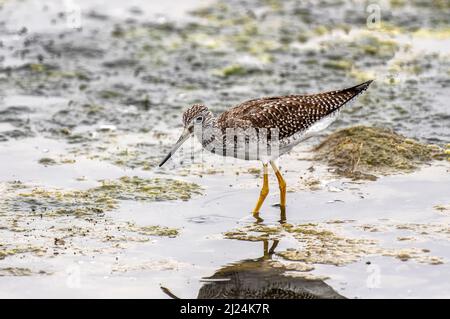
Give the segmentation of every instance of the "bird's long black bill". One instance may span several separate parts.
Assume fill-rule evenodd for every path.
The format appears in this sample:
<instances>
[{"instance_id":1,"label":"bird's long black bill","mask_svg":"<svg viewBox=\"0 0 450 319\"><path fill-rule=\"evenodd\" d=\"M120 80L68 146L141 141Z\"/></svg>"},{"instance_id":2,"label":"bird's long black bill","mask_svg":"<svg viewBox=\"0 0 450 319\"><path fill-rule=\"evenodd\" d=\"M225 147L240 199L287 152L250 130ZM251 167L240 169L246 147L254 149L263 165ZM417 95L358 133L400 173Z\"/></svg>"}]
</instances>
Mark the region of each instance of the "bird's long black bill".
<instances>
[{"instance_id":1,"label":"bird's long black bill","mask_svg":"<svg viewBox=\"0 0 450 319\"><path fill-rule=\"evenodd\" d=\"M190 132L188 131L184 131L183 133L175 144L171 150L165 157L158 166L161 167L165 164L178 149L190 136Z\"/></svg>"},{"instance_id":2,"label":"bird's long black bill","mask_svg":"<svg viewBox=\"0 0 450 319\"><path fill-rule=\"evenodd\" d=\"M171 158L172 154L170 151L166 156L161 162L159 165L159 167L161 167Z\"/></svg>"}]
</instances>

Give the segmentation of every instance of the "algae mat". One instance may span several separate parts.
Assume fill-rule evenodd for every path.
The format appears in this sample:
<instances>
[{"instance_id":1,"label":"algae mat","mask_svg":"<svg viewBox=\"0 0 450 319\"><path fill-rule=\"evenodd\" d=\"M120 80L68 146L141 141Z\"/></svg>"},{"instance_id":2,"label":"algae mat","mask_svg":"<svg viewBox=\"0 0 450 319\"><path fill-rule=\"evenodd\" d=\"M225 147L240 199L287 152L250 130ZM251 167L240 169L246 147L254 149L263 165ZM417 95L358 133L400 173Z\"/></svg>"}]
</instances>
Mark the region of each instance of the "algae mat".
<instances>
[{"instance_id":1,"label":"algae mat","mask_svg":"<svg viewBox=\"0 0 450 319\"><path fill-rule=\"evenodd\" d=\"M377 297L448 297L449 256L449 171L448 152L450 117L448 112L450 49L448 24L449 8L444 1L384 1L380 25L367 26L367 2L319 1L177 1L176 10L139 0L134 8L114 0L106 9L98 1L81 2L81 27L67 24L63 6L51 1L8 1L0 4L0 96L0 297L144 297L167 298L166 290L180 297L199 297L233 292L235 296L308 297L346 298ZM256 225L250 213L258 194L261 181L260 163L226 162L205 152L202 163L192 163L191 152L177 153L164 169L155 168L180 133L181 111L192 103L204 103L217 114L230 106L254 97L333 90L375 78L375 82L323 135L304 143L279 161L288 184L287 222L279 224L278 188L272 175L269 195L260 215L265 221ZM220 285L234 273L236 279Z\"/></svg>"}]
</instances>

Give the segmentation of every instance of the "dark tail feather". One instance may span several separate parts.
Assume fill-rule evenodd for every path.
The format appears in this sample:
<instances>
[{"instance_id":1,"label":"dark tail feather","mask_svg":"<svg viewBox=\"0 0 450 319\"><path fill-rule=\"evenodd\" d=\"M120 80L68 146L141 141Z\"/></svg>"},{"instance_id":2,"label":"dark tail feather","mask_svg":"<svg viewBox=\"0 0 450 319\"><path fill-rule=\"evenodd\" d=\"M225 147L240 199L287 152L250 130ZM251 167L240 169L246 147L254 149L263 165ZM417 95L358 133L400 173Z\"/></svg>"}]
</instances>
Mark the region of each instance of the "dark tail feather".
<instances>
[{"instance_id":1,"label":"dark tail feather","mask_svg":"<svg viewBox=\"0 0 450 319\"><path fill-rule=\"evenodd\" d=\"M355 86L346 89L343 91L349 91L353 93L355 94L353 95L357 95L362 92L366 90L373 81L374 80L370 80Z\"/></svg>"},{"instance_id":2,"label":"dark tail feather","mask_svg":"<svg viewBox=\"0 0 450 319\"><path fill-rule=\"evenodd\" d=\"M355 100L355 98L364 92L369 86L373 81L374 80L370 80L355 86L337 91L333 93L336 94L343 96L345 98L345 102L337 104L334 110L333 111L338 109L343 106Z\"/></svg>"}]
</instances>

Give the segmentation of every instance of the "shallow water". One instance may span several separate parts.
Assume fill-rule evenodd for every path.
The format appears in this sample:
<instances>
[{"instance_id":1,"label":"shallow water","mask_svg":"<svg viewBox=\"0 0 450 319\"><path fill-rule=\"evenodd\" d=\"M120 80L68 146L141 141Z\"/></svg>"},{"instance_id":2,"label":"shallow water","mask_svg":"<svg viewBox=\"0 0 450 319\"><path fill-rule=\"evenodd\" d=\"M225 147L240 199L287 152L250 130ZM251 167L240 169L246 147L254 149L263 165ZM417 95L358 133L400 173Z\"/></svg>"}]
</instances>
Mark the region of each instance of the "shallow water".
<instances>
[{"instance_id":1,"label":"shallow water","mask_svg":"<svg viewBox=\"0 0 450 319\"><path fill-rule=\"evenodd\" d=\"M203 101L218 113L234 103L257 96L318 91L352 85L374 74L377 79L368 92L343 114L323 135L347 125L366 124L392 128L406 136L442 146L450 141L450 114L448 110L450 51L446 8L420 7L420 18L405 7L391 8L384 21L394 27L389 30L367 30L364 4L308 6L289 1L185 2L174 11L140 1L111 5L107 11L101 10L103 1L78 2L82 10L81 29L68 28L63 6L51 1L6 1L1 8L0 131L0 251L0 297L113 297L168 298L161 285L179 297L195 297L236 287L232 279L221 285L221 279L237 276L252 294L268 289L255 284L263 277L272 285L292 285L296 298L308 292L323 297L372 298L385 297L450 297L450 287L443 278L448 278L450 216L448 191L450 166L448 161L435 161L412 173L383 176L373 182L357 182L335 176L324 164L309 161L310 149L322 138L313 138L279 161L288 184L287 223L295 228L280 225L276 180L271 175L271 192L262 210L263 224L255 225L250 212L258 196L261 180L258 163L225 162L205 153L203 166L189 163L188 153L178 154L163 170L154 167L179 134L181 113L186 105ZM124 176L147 178L171 178L201 185L202 195L187 192L188 198L148 200L121 188L129 199L111 197L112 207L98 201L99 211L81 210L79 215L53 213L57 209L89 204L80 199L92 193L93 200L105 200L96 190L102 180L117 181ZM176 236L145 232L143 227L157 226L179 231ZM314 255L325 243L330 254ZM303 260L293 260L306 250L312 255ZM339 27L329 14L330 10L339 22ZM42 192L26 198L34 189ZM267 250L277 241L273 254ZM37 9L30 19L30 6Z\"/></svg>"}]
</instances>

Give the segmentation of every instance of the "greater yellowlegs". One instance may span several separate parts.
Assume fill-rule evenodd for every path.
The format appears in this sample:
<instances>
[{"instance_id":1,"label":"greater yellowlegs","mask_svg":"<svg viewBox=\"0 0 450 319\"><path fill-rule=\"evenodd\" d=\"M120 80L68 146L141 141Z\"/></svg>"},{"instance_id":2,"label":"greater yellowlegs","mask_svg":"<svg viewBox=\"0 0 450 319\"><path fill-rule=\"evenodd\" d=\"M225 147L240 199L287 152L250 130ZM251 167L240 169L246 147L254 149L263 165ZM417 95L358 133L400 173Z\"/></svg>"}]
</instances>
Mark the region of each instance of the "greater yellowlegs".
<instances>
[{"instance_id":1,"label":"greater yellowlegs","mask_svg":"<svg viewBox=\"0 0 450 319\"><path fill-rule=\"evenodd\" d=\"M286 203L286 183L274 161L279 156L290 151L294 146L330 125L336 118L342 107L349 104L360 94L367 89L372 81L368 81L361 84L345 89L315 94L301 95L293 95L259 98L244 102L222 113L219 117L215 117L204 104L194 104L185 111L182 118L184 129L182 134L169 153L159 164L160 168L184 142L192 135L196 135L204 148L214 153L224 156L231 156L246 160L261 160L263 164L263 184L258 201L253 211L253 215L259 220L259 211L269 191L268 182L268 163L273 169L278 181L280 192L280 206L284 215ZM265 137L268 152L260 152L260 147L252 149L247 145L253 140L257 140L260 146L261 135ZM239 129L239 135L234 131L233 135L228 134L230 129ZM275 151L274 146L275 139L277 147ZM238 142L241 137L244 143Z\"/></svg>"}]
</instances>

